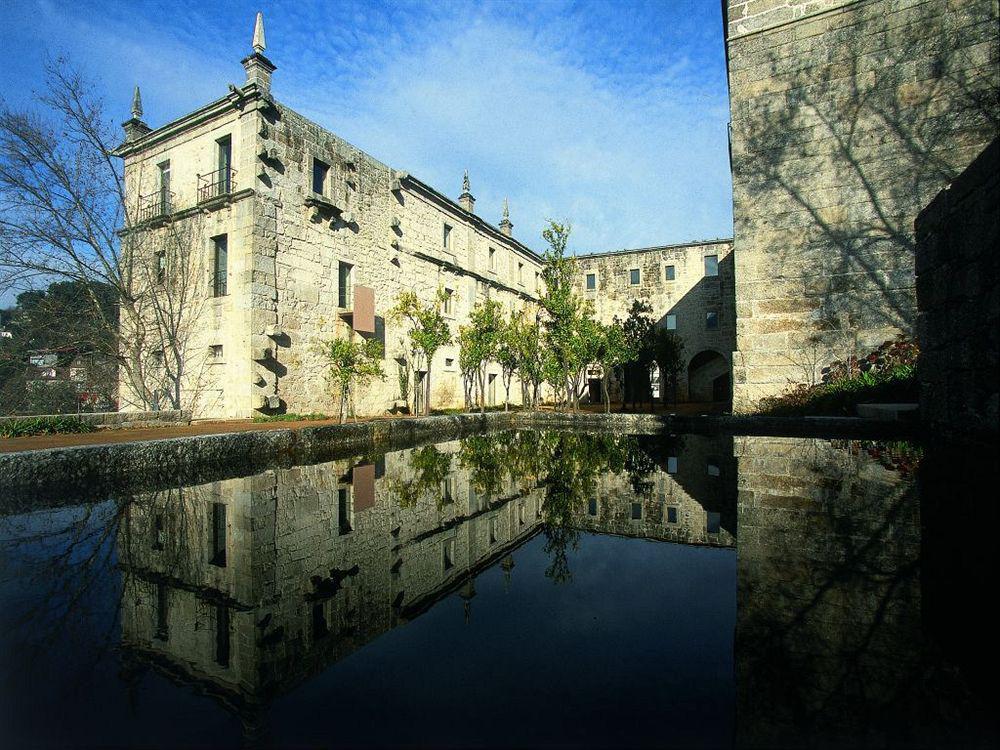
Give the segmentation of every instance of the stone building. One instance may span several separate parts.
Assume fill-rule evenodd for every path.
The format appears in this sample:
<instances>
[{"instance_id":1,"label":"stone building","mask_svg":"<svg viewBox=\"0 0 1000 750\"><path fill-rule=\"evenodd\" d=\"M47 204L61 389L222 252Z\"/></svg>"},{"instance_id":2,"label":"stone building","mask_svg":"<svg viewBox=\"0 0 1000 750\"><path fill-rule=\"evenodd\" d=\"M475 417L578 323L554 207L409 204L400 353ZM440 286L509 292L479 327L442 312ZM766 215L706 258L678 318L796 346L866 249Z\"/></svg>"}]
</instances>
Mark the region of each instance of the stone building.
<instances>
[{"instance_id":1,"label":"stone building","mask_svg":"<svg viewBox=\"0 0 1000 750\"><path fill-rule=\"evenodd\" d=\"M650 303L656 325L675 332L683 340L685 364L678 381L678 400L727 402L732 397L730 376L736 329L732 240L727 239L584 255L577 258L579 291L584 298L593 303L597 320L606 324L617 318L625 320L635 299ZM599 371L592 373L592 400L600 401ZM612 382L612 400L622 398L621 384ZM664 394L667 384L654 382L654 393Z\"/></svg>"},{"instance_id":2,"label":"stone building","mask_svg":"<svg viewBox=\"0 0 1000 750\"><path fill-rule=\"evenodd\" d=\"M900 334L913 335L916 318L914 283L914 219L922 208L982 151L998 132L1000 75L997 3L993 0L728 0L724 3L731 109L731 158L733 171L737 333L734 373L736 410L750 410L760 397L781 392L791 383L814 381L824 364L865 352Z\"/></svg>"},{"instance_id":3,"label":"stone building","mask_svg":"<svg viewBox=\"0 0 1000 750\"><path fill-rule=\"evenodd\" d=\"M181 401L199 417L244 418L262 412L336 412L321 344L339 336L376 337L384 342L384 378L357 394L357 413L378 413L404 399L402 369L413 393L428 371L409 354L405 328L385 319L401 291L412 290L429 303L439 291L448 297L442 304L454 335L477 300L490 296L509 308L522 308L536 300L540 263L536 254L514 238L506 204L497 227L477 215L467 176L457 202L410 174L388 167L273 99L270 82L276 67L265 55L263 20L258 13L251 54L243 60L247 80L220 99L153 130L144 122L137 88L132 118L124 124L125 141L116 152L124 161L127 206L134 215L122 234L135 250L137 267L147 266L152 283L188 286L182 324L175 325L184 370ZM431 366L432 403L439 407L461 406L463 398L456 345L440 348ZM141 365L151 371L165 367L164 347L150 346ZM141 400L123 384L122 409L142 407ZM184 249L179 259L170 252L171 237ZM504 396L497 386L487 394L495 401Z\"/></svg>"}]
</instances>

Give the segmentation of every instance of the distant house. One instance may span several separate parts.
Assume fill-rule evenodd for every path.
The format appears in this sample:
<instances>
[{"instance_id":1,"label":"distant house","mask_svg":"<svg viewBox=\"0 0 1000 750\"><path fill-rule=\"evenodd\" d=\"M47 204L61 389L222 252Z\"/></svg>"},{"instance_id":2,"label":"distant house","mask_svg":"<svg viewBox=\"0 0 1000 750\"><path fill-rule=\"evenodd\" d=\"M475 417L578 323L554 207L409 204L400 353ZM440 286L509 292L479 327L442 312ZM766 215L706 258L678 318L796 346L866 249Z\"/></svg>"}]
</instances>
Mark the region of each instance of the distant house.
<instances>
[{"instance_id":1,"label":"distant house","mask_svg":"<svg viewBox=\"0 0 1000 750\"><path fill-rule=\"evenodd\" d=\"M100 411L117 410L117 405L114 396L114 385L116 381L115 365L112 359L104 354L92 351L84 351L71 347L55 349L29 350L25 378L26 389L39 397L38 389L63 389L63 393L59 399L48 398L43 401L57 403L56 411Z\"/></svg>"}]
</instances>

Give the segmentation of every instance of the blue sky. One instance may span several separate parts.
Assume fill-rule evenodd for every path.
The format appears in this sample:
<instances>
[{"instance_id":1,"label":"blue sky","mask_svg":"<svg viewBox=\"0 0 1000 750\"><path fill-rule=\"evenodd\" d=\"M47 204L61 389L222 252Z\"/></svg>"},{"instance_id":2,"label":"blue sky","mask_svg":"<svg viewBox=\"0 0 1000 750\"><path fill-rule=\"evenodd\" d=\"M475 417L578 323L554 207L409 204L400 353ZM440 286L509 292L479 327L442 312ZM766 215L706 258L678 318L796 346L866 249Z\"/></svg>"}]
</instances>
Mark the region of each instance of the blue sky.
<instances>
[{"instance_id":1,"label":"blue sky","mask_svg":"<svg viewBox=\"0 0 1000 750\"><path fill-rule=\"evenodd\" d=\"M639 2L378 2L355 0L282 3L206 2L81 2L0 0L0 45L5 54L0 94L9 106L21 106L40 85L43 55L68 54L96 79L109 110L119 121L127 118L132 86L142 86L146 122L155 127L224 94L228 84L244 81L240 60L249 52L254 14L263 9L269 57L278 66L272 89L278 99L391 166L407 170L457 199L464 168L469 170L477 213L493 223L499 220L503 196L509 196L515 237L538 250L545 218L567 219L575 226L571 245L578 253L732 236L731 193L727 145L728 102L719 0Z\"/></svg>"}]
</instances>

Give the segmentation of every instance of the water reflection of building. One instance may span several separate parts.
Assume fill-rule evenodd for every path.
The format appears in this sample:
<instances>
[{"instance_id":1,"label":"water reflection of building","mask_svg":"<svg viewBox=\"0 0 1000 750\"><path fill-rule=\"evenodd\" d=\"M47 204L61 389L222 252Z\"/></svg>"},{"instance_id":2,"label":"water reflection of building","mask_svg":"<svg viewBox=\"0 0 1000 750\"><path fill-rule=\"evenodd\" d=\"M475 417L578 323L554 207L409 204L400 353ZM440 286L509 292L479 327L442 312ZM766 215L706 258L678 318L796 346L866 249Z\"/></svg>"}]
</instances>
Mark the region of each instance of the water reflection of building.
<instances>
[{"instance_id":1,"label":"water reflection of building","mask_svg":"<svg viewBox=\"0 0 1000 750\"><path fill-rule=\"evenodd\" d=\"M741 437L734 439L739 471L738 612L736 650L740 746L866 745L909 744L899 733L901 713L916 709L912 689L921 674L920 505L913 480L869 457L857 444L793 438Z\"/></svg>"},{"instance_id":2,"label":"water reflection of building","mask_svg":"<svg viewBox=\"0 0 1000 750\"><path fill-rule=\"evenodd\" d=\"M186 682L194 682L249 718L257 707L457 590L465 600L467 617L474 603L476 573L497 562L511 575L508 554L543 528L546 485L533 477L520 481L505 477L493 482L490 494L482 493L459 455L458 442L391 453L373 462L345 460L293 468L137 497L130 505L118 544L125 583L122 610L123 643L134 656ZM733 510L722 507L734 494L730 439L687 438L655 465L626 474L599 473L587 502L574 506L570 523L585 530L680 542L734 546Z\"/></svg>"}]
</instances>

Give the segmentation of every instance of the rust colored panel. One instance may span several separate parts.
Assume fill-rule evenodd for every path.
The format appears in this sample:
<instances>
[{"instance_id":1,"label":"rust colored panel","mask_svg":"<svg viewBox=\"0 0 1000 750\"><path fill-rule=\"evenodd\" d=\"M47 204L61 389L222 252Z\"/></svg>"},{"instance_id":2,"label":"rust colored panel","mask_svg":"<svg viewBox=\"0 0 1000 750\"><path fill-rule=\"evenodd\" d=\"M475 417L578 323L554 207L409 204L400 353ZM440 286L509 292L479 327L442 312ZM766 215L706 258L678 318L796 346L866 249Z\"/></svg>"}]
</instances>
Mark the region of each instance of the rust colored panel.
<instances>
[{"instance_id":1,"label":"rust colored panel","mask_svg":"<svg viewBox=\"0 0 1000 750\"><path fill-rule=\"evenodd\" d=\"M360 333L375 334L375 307L374 292L372 288L356 285L354 289L353 310L353 329Z\"/></svg>"},{"instance_id":2,"label":"rust colored panel","mask_svg":"<svg viewBox=\"0 0 1000 750\"><path fill-rule=\"evenodd\" d=\"M352 480L355 513L374 506L375 502L375 464L366 464L353 467Z\"/></svg>"}]
</instances>

